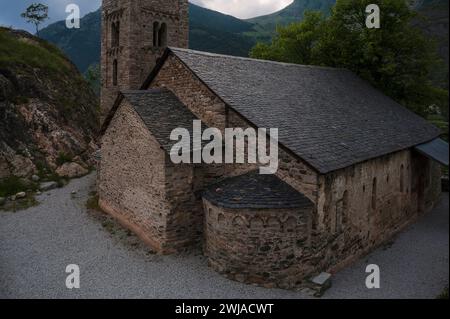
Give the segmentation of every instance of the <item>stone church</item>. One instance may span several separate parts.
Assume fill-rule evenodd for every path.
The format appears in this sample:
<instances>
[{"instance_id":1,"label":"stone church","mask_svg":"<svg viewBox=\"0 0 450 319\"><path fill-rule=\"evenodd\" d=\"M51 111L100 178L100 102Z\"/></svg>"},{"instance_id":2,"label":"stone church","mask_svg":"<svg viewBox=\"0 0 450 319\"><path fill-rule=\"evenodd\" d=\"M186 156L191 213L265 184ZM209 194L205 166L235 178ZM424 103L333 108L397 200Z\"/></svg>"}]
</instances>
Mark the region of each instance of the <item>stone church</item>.
<instances>
[{"instance_id":1,"label":"stone church","mask_svg":"<svg viewBox=\"0 0 450 319\"><path fill-rule=\"evenodd\" d=\"M102 131L102 157L98 174L99 203L102 209L135 233L154 250L162 254L176 253L197 245L202 247L211 267L229 278L266 287L294 288L307 278L323 271L332 271L344 266L388 240L396 233L433 207L440 195L441 164L448 165L448 158L435 150L449 146L439 139L441 131L401 106L347 70L272 62L188 50L188 0L104 0L102 16L102 109L105 119ZM178 127L191 128L194 119L201 120L206 128L279 128L279 169L275 175L260 175L255 164L174 164L170 158L170 151L175 142L170 139L171 130Z\"/></svg>"}]
</instances>

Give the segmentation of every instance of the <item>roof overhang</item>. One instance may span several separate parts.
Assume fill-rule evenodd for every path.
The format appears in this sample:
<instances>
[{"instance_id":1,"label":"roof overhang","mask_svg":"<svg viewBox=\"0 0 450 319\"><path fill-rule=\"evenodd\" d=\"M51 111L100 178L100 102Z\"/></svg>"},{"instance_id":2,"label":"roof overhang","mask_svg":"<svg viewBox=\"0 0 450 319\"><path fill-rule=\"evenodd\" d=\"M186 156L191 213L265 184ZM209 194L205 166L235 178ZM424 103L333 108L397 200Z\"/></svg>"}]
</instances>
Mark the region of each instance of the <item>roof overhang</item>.
<instances>
[{"instance_id":1,"label":"roof overhang","mask_svg":"<svg viewBox=\"0 0 450 319\"><path fill-rule=\"evenodd\" d=\"M449 164L449 147L448 143L441 139L437 138L427 143L416 146L414 149L420 153L438 162L443 165L448 166Z\"/></svg>"}]
</instances>

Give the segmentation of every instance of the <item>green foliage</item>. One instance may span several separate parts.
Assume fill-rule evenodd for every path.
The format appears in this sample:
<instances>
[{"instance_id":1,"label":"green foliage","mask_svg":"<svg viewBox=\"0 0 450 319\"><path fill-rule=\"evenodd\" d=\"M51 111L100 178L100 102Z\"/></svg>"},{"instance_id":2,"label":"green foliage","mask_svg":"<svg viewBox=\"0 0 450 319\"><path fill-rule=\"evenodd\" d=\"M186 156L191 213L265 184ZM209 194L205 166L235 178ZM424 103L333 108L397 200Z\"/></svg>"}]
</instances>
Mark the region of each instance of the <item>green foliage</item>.
<instances>
[{"instance_id":1,"label":"green foliage","mask_svg":"<svg viewBox=\"0 0 450 319\"><path fill-rule=\"evenodd\" d=\"M39 34L39 25L43 22L49 18L48 15L48 6L40 3L32 3L26 10L26 11L21 14L21 17L26 19L27 22L30 23L34 24L36 28L36 33Z\"/></svg>"},{"instance_id":2,"label":"green foliage","mask_svg":"<svg viewBox=\"0 0 450 319\"><path fill-rule=\"evenodd\" d=\"M35 183L27 182L25 180L15 176L11 176L4 179L0 180L0 197L6 197L14 195L20 192L23 192L29 190L37 190L37 186Z\"/></svg>"},{"instance_id":3,"label":"green foliage","mask_svg":"<svg viewBox=\"0 0 450 319\"><path fill-rule=\"evenodd\" d=\"M60 50L54 46L39 40L30 38L17 38L11 34L9 29L0 28L0 67L10 67L14 65L18 66L23 65L28 65L32 67L44 69L57 74L61 72L70 72L70 63L64 56Z\"/></svg>"},{"instance_id":4,"label":"green foliage","mask_svg":"<svg viewBox=\"0 0 450 319\"><path fill-rule=\"evenodd\" d=\"M72 162L73 158L72 156L63 152L60 152L56 160L56 164L59 166L63 165L63 164Z\"/></svg>"},{"instance_id":5,"label":"green foliage","mask_svg":"<svg viewBox=\"0 0 450 319\"><path fill-rule=\"evenodd\" d=\"M86 80L89 84L92 90L98 95L100 95L101 83L101 77L100 66L99 64L95 64L90 66L89 67L85 73L85 78Z\"/></svg>"},{"instance_id":6,"label":"green foliage","mask_svg":"<svg viewBox=\"0 0 450 319\"><path fill-rule=\"evenodd\" d=\"M88 209L97 211L102 212L102 211L99 205L99 197L97 193L96 192L92 192L89 197L86 203L86 208Z\"/></svg>"},{"instance_id":7,"label":"green foliage","mask_svg":"<svg viewBox=\"0 0 450 319\"><path fill-rule=\"evenodd\" d=\"M259 41L264 42L270 42L271 38L276 34L277 29L281 26L285 26L295 22L299 22L304 18L303 14L308 11L315 11L320 12L327 16L329 15L331 7L335 4L335 0L294 0L290 5L277 12L271 14L258 17L247 20L249 22L254 23L254 31L246 33L254 37Z\"/></svg>"},{"instance_id":8,"label":"green foliage","mask_svg":"<svg viewBox=\"0 0 450 319\"><path fill-rule=\"evenodd\" d=\"M306 13L303 22L294 23L286 27L278 27L277 35L270 44L259 44L250 52L253 58L269 59L294 63L346 68L354 72L394 99L422 116L430 115L430 106L434 105L441 109L448 108L448 102L443 101L448 92L433 87L430 80L430 73L434 65L439 62L434 41L424 36L419 29L412 26L412 20L416 15L408 6L406 1L392 0L338 0L330 17L326 18L320 13ZM368 29L365 24L366 18L365 7L373 3L379 4L381 12L381 29Z\"/></svg>"},{"instance_id":9,"label":"green foliage","mask_svg":"<svg viewBox=\"0 0 450 319\"><path fill-rule=\"evenodd\" d=\"M26 188L25 187L19 178L12 176L14 177L9 177L2 180L0 180L0 197L5 197L13 195L24 190Z\"/></svg>"},{"instance_id":10,"label":"green foliage","mask_svg":"<svg viewBox=\"0 0 450 319\"><path fill-rule=\"evenodd\" d=\"M447 286L443 291L437 298L438 299L442 299L447 300L449 299L449 295L448 288Z\"/></svg>"}]
</instances>

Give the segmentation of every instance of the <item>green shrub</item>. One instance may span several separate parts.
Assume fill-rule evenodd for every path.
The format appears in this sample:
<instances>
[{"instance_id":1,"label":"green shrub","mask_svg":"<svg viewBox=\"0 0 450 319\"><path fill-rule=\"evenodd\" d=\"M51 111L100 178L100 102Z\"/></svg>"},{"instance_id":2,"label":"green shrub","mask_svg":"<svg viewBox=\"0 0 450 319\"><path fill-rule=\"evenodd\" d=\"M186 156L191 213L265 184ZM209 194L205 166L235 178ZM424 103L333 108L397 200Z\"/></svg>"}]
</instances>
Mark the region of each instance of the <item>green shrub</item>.
<instances>
[{"instance_id":1,"label":"green shrub","mask_svg":"<svg viewBox=\"0 0 450 319\"><path fill-rule=\"evenodd\" d=\"M90 192L90 196L88 199L86 203L86 208L97 211L102 211L99 205L99 197L97 193L95 192L91 193Z\"/></svg>"},{"instance_id":2,"label":"green shrub","mask_svg":"<svg viewBox=\"0 0 450 319\"><path fill-rule=\"evenodd\" d=\"M63 164L72 162L73 158L72 156L63 152L60 152L56 160L56 164L59 166L63 165Z\"/></svg>"},{"instance_id":3,"label":"green shrub","mask_svg":"<svg viewBox=\"0 0 450 319\"><path fill-rule=\"evenodd\" d=\"M38 186L34 183L30 183L32 182L27 183L22 179L18 177L12 176L4 179L0 180L0 197L5 197L14 195L20 192L26 191L30 189L32 190L36 190Z\"/></svg>"},{"instance_id":4,"label":"green shrub","mask_svg":"<svg viewBox=\"0 0 450 319\"><path fill-rule=\"evenodd\" d=\"M443 299L448 300L449 298L448 287L446 287L442 293L436 298L439 299Z\"/></svg>"}]
</instances>

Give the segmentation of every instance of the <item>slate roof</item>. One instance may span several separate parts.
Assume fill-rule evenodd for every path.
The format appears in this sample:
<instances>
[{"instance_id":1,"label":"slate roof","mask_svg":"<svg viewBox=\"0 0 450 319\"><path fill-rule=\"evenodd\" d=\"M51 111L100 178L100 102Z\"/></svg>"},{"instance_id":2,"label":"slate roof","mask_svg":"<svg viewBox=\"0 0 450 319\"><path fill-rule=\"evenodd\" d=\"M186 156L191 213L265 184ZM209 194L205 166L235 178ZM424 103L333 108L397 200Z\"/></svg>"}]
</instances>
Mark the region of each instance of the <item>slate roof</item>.
<instances>
[{"instance_id":1,"label":"slate roof","mask_svg":"<svg viewBox=\"0 0 450 319\"><path fill-rule=\"evenodd\" d=\"M295 208L304 208L313 206L313 204L308 198L274 175L261 175L258 170L249 173L235 177L228 178L221 182L210 186L203 192L203 197L215 205L220 207L236 209L272 209Z\"/></svg>"},{"instance_id":2,"label":"slate roof","mask_svg":"<svg viewBox=\"0 0 450 319\"><path fill-rule=\"evenodd\" d=\"M191 71L228 105L246 118L258 128L279 128L279 142L321 173L326 173L377 157L412 147L432 140L440 135L440 130L400 105L351 72L343 69L307 66L220 55L170 47L165 54L166 58L171 52L180 59ZM157 68L150 76L146 83L148 85L157 72Z\"/></svg>"},{"instance_id":3,"label":"slate roof","mask_svg":"<svg viewBox=\"0 0 450 319\"><path fill-rule=\"evenodd\" d=\"M170 136L173 129L180 128L184 128L188 130L192 140L193 132L193 120L199 119L192 113L189 110L172 92L166 89L151 89L149 90L127 91L121 92L124 98L129 102L139 115L149 130L166 152L171 153L172 146L178 142L170 140ZM207 128L202 122L202 130Z\"/></svg>"},{"instance_id":4,"label":"slate roof","mask_svg":"<svg viewBox=\"0 0 450 319\"><path fill-rule=\"evenodd\" d=\"M432 141L424 144L419 145L415 147L416 150L424 155L429 157L442 164L442 165L449 166L449 147L448 143L441 139L436 139Z\"/></svg>"}]
</instances>

